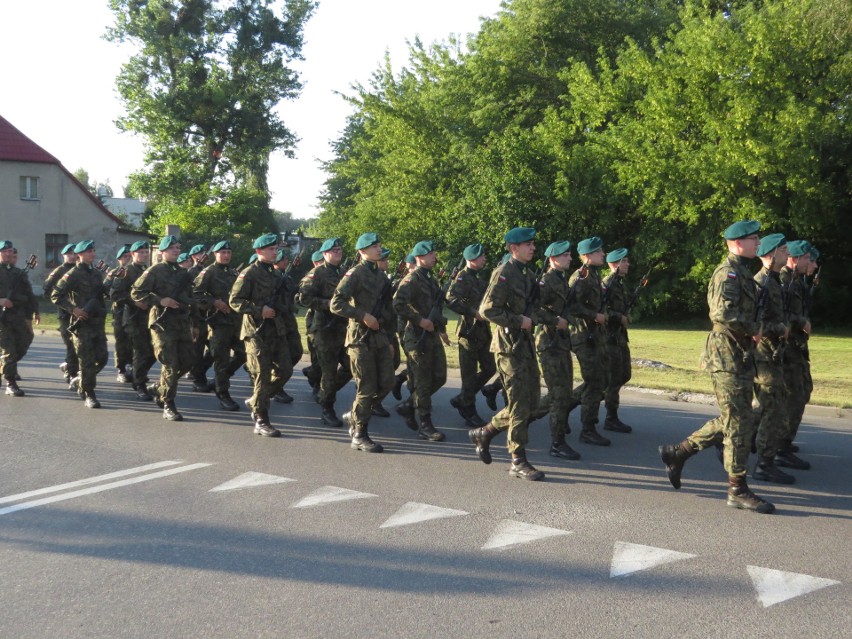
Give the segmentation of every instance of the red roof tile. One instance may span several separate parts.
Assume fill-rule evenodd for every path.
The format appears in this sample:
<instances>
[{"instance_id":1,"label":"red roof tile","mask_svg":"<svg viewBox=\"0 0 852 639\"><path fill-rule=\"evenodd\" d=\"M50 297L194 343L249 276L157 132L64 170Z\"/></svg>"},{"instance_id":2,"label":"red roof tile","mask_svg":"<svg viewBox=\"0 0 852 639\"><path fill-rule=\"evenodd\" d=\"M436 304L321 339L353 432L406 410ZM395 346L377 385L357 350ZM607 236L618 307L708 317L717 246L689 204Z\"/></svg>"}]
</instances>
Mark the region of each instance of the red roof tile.
<instances>
[{"instance_id":1,"label":"red roof tile","mask_svg":"<svg viewBox=\"0 0 852 639\"><path fill-rule=\"evenodd\" d=\"M57 164L61 164L58 160L31 140L4 118L0 115L0 160Z\"/></svg>"}]
</instances>

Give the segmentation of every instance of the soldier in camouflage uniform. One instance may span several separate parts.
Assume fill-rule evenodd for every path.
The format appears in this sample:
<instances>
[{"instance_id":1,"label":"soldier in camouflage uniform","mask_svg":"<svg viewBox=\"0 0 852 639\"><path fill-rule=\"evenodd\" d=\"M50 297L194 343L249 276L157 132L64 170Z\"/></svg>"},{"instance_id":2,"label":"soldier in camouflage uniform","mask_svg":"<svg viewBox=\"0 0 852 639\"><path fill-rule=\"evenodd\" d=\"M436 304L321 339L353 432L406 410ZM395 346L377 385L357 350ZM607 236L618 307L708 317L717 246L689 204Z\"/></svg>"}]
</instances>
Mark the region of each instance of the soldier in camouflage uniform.
<instances>
[{"instance_id":1,"label":"soldier in camouflage uniform","mask_svg":"<svg viewBox=\"0 0 852 639\"><path fill-rule=\"evenodd\" d=\"M240 336L245 345L248 369L253 381L253 395L246 403L251 408L255 434L267 437L278 437L282 433L270 424L269 409L271 400L283 387L292 374L293 367L287 337L287 326L282 314L286 311L280 301L284 283L283 274L274 267L278 254L278 236L271 233L258 237L252 245L258 258L253 264L240 272L230 292L229 303L232 309L243 315Z\"/></svg>"},{"instance_id":2,"label":"soldier in camouflage uniform","mask_svg":"<svg viewBox=\"0 0 852 639\"><path fill-rule=\"evenodd\" d=\"M35 302L31 285L25 271L14 266L14 248L10 240L0 240L0 296L0 307L2 314L0 318L0 368L5 384L5 395L20 397L25 394L17 385L18 370L16 365L24 356L32 339L32 325L27 323L32 317Z\"/></svg>"},{"instance_id":3,"label":"soldier in camouflage uniform","mask_svg":"<svg viewBox=\"0 0 852 639\"><path fill-rule=\"evenodd\" d=\"M115 346L114 359L117 375L117 382L122 383L132 383L132 372L128 370L132 365L133 353L129 334L124 326L123 320L124 304L112 304L112 326ZM105 290L109 292L116 277L126 272L126 268L132 258L130 251L131 245L126 243L118 251L116 255L119 264L107 272L104 282Z\"/></svg>"},{"instance_id":4,"label":"soldier in camouflage uniform","mask_svg":"<svg viewBox=\"0 0 852 639\"><path fill-rule=\"evenodd\" d=\"M51 300L57 307L62 309L72 317L68 330L72 334L75 348L80 367L78 385L78 393L84 401L87 408L100 408L100 404L95 395L96 377L108 361L108 351L105 330L106 310L105 306L106 292L103 273L92 265L96 254L93 240L86 240L78 243L74 249L79 261L75 267L64 274L52 289Z\"/></svg>"},{"instance_id":5,"label":"soldier in camouflage uniform","mask_svg":"<svg viewBox=\"0 0 852 639\"><path fill-rule=\"evenodd\" d=\"M600 271L604 259L603 242L600 237L591 237L580 242L577 248L584 265L570 277L569 284L573 292L569 313L571 317L571 337L572 349L578 360L583 381L573 392L573 397L569 412L574 406L581 405L581 419L582 429L578 439L582 442L600 446L610 446L610 440L600 435L596 429L600 404L604 397L607 381L608 359L603 328L606 319L604 294Z\"/></svg>"},{"instance_id":6,"label":"soldier in camouflage uniform","mask_svg":"<svg viewBox=\"0 0 852 639\"><path fill-rule=\"evenodd\" d=\"M552 442L549 454L554 457L572 460L579 460L581 456L566 443L566 436L570 431L568 424L568 415L572 397L573 383L573 365L571 357L571 339L569 331L570 317L568 311L570 292L566 276L572 260L570 251L572 244L568 241L559 241L551 244L545 251L548 267L540 282L539 328L536 343L536 347L548 392L541 400L537 412L548 414Z\"/></svg>"},{"instance_id":7,"label":"soldier in camouflage uniform","mask_svg":"<svg viewBox=\"0 0 852 639\"><path fill-rule=\"evenodd\" d=\"M207 372L214 362L214 356L209 346L209 327L203 314L199 313L194 316L193 328L197 329L198 337L194 343L194 362L189 373L193 381L192 388L193 392L207 393L215 389L215 383L211 383L207 378ZM188 252L187 256L191 263L188 269L194 282L203 270L208 257L208 253L203 244L194 245Z\"/></svg>"},{"instance_id":8,"label":"soldier in camouflage uniform","mask_svg":"<svg viewBox=\"0 0 852 639\"><path fill-rule=\"evenodd\" d=\"M276 267L284 277L283 287L281 291L280 307L282 316L286 325L286 335L293 368L300 361L304 351L296 317L297 311L295 297L298 292L298 287L289 271L298 266L301 260L299 255L292 261L290 253L286 248L279 248L276 259ZM276 402L288 404L295 400L282 388L274 398Z\"/></svg>"},{"instance_id":9,"label":"soldier in camouflage uniform","mask_svg":"<svg viewBox=\"0 0 852 639\"><path fill-rule=\"evenodd\" d=\"M805 471L810 468L810 463L795 455L793 443L803 416L804 410L813 388L810 370L808 341L811 331L811 323L809 317L809 292L805 279L810 263L810 244L804 240L798 240L788 243L789 254L786 266L782 268L780 276L787 303L787 317L790 327L790 331L784 357L784 375L787 392L787 427L775 461L777 465Z\"/></svg>"},{"instance_id":10,"label":"soldier in camouflage uniform","mask_svg":"<svg viewBox=\"0 0 852 639\"><path fill-rule=\"evenodd\" d=\"M240 338L241 317L232 310L228 302L231 291L238 275L236 270L230 266L232 251L231 244L226 240L215 244L211 250L215 257L214 263L202 270L196 277L193 284L193 293L199 312L203 318L201 325L207 327L210 333L208 341L213 360L216 396L222 409L226 411L238 411L240 406L231 398L229 391L231 377L246 361L244 344Z\"/></svg>"},{"instance_id":11,"label":"soldier in camouflage uniform","mask_svg":"<svg viewBox=\"0 0 852 639\"><path fill-rule=\"evenodd\" d=\"M382 256L382 249L380 237L373 233L364 233L355 243L361 257L360 262L346 273L335 289L330 306L332 312L348 319L346 345L356 386L355 398L350 412L344 413L343 420L348 423L352 449L373 453L382 452L383 447L369 438L368 425L376 399L380 402L390 391L394 381L393 355L387 332L380 323L382 311L390 297L391 284L387 276L377 265Z\"/></svg>"},{"instance_id":12,"label":"soldier in camouflage uniform","mask_svg":"<svg viewBox=\"0 0 852 639\"><path fill-rule=\"evenodd\" d=\"M130 296L132 286L147 268L151 248L147 241L141 240L132 244L130 249L131 261L127 266L123 276L114 278L111 284L109 295L114 304L122 307L122 320L124 329L129 338L132 355L132 371L133 387L139 400L144 401L151 401L153 396L147 391L148 380L148 372L156 361L148 321L147 304L136 305Z\"/></svg>"},{"instance_id":13,"label":"soldier in camouflage uniform","mask_svg":"<svg viewBox=\"0 0 852 639\"><path fill-rule=\"evenodd\" d=\"M702 367L710 373L721 414L678 444L659 446L660 457L666 466L668 478L676 490L680 488L682 470L686 460L700 450L723 443L723 464L728 476L729 487L727 501L729 506L765 514L774 512L774 505L756 496L747 485L746 478L754 424L752 409L755 376L754 343L762 339L756 322L757 292L753 277L746 262L755 257L758 249L760 222L742 221L729 226L724 234L729 254L711 277L707 297L713 329L708 336L702 359Z\"/></svg>"},{"instance_id":14,"label":"soldier in camouflage uniform","mask_svg":"<svg viewBox=\"0 0 852 639\"><path fill-rule=\"evenodd\" d=\"M377 266L389 279L391 283L390 293L386 298L381 310L378 320L382 330L387 334L393 355L392 361L394 371L398 368L401 362L401 349L396 328L398 319L393 308L393 295L398 287L399 281L396 280L397 273L389 273L389 264L388 260L391 250L383 248ZM390 414L383 405L383 398L374 398L372 410L372 416L390 417Z\"/></svg>"},{"instance_id":15,"label":"soldier in camouflage uniform","mask_svg":"<svg viewBox=\"0 0 852 639\"><path fill-rule=\"evenodd\" d=\"M607 254L606 261L611 272L603 281L606 303L605 313L606 319L605 330L608 371L608 382L604 396L606 414L603 429L623 433L630 433L632 428L620 420L618 413L620 402L620 390L631 378L631 361L627 328L629 323L627 295L624 286L624 278L628 275L630 265L627 248L619 248Z\"/></svg>"},{"instance_id":16,"label":"soldier in camouflage uniform","mask_svg":"<svg viewBox=\"0 0 852 639\"><path fill-rule=\"evenodd\" d=\"M67 383L79 373L79 365L73 343L73 338L67 331L70 320L70 315L62 309L57 309L59 332L66 349L65 361L59 366ZM49 300L53 287L64 274L75 266L77 262L77 256L74 252L75 243L69 243L60 251L64 261L52 271L45 280L43 287L43 296Z\"/></svg>"},{"instance_id":17,"label":"soldier in camouflage uniform","mask_svg":"<svg viewBox=\"0 0 852 639\"><path fill-rule=\"evenodd\" d=\"M794 484L795 478L779 469L775 464L774 459L786 434L786 393L783 362L785 346L789 332L784 310L783 293L779 274L788 254L785 237L781 234L770 234L761 239L757 254L763 264L763 268L754 278L759 289L757 319L762 337L758 343L755 352L756 373L755 382L755 392L761 408L755 416L755 444L758 460L752 476L756 479L783 484Z\"/></svg>"},{"instance_id":18,"label":"soldier in camouflage uniform","mask_svg":"<svg viewBox=\"0 0 852 639\"><path fill-rule=\"evenodd\" d=\"M343 319L329 312L329 303L342 274L340 266L343 258L341 238L329 238L320 247L325 262L311 271L302 281L300 288L300 303L314 311L310 331L313 336L313 340L321 373L319 396L319 402L322 407L322 423L328 426L339 427L343 425L335 411L334 404L337 392L352 378L349 359L344 348L346 325Z\"/></svg>"},{"instance_id":19,"label":"soldier in camouflage uniform","mask_svg":"<svg viewBox=\"0 0 852 639\"><path fill-rule=\"evenodd\" d=\"M408 426L416 430L417 425L409 409L412 403L413 385L408 372L407 361L408 357L406 352L406 363L404 369L395 375L395 382L392 391L393 396L398 400L402 400L402 387L405 383L409 391L409 397L395 407L396 412L404 417ZM395 329L400 348L401 356L405 351L404 339L405 321L396 315L394 310L396 321ZM416 261L413 255L409 254L403 259L407 269L407 273L412 273L417 267Z\"/></svg>"},{"instance_id":20,"label":"soldier in camouflage uniform","mask_svg":"<svg viewBox=\"0 0 852 639\"><path fill-rule=\"evenodd\" d=\"M148 310L148 322L155 354L162 367L159 383L150 385L147 390L163 408L163 418L172 421L181 421L183 417L174 406L179 378L188 372L193 363L193 315L195 311L191 288L192 284L191 273L179 267L177 262L180 251L180 242L175 236L167 235L160 241L159 248L163 261L145 270L132 286L130 294L131 299L139 308Z\"/></svg>"},{"instance_id":21,"label":"soldier in camouflage uniform","mask_svg":"<svg viewBox=\"0 0 852 639\"><path fill-rule=\"evenodd\" d=\"M447 292L447 306L459 315L458 332L458 352L461 381L461 392L450 400L451 405L458 410L468 428L482 427L486 423L478 414L476 408L476 395L496 372L495 358L489 347L492 337L489 323L479 313L479 306L488 284L478 276L486 264L486 256L482 245L475 242L464 249L463 256L466 261L466 266L451 284Z\"/></svg>"},{"instance_id":22,"label":"soldier in camouflage uniform","mask_svg":"<svg viewBox=\"0 0 852 639\"><path fill-rule=\"evenodd\" d=\"M540 379L532 331L538 312L535 304L528 303L536 297L531 291L537 286L534 269L530 266L535 250L535 228L519 227L511 230L504 236L511 258L493 271L479 311L482 316L496 325L492 339L491 351L496 353L497 368L507 394L507 406L493 416L489 425L469 431L469 437L483 463L490 464L492 460L489 448L491 440L500 431L507 430L507 445L512 458L509 475L534 481L544 479L544 473L534 468L527 460L525 450L528 440L529 421L540 397Z\"/></svg>"},{"instance_id":23,"label":"soldier in camouflage uniform","mask_svg":"<svg viewBox=\"0 0 852 639\"><path fill-rule=\"evenodd\" d=\"M315 313L310 307L305 314L306 340L310 358L310 365L304 368L302 372L305 376L311 388L315 401L319 404L319 385L321 378L321 372L317 357L314 341L313 321ZM317 250L312 254L311 259L313 268L300 282L297 288L295 299L301 304L301 297L298 291L304 286L306 286L311 282L308 276L316 268L324 263L322 251Z\"/></svg>"}]
</instances>

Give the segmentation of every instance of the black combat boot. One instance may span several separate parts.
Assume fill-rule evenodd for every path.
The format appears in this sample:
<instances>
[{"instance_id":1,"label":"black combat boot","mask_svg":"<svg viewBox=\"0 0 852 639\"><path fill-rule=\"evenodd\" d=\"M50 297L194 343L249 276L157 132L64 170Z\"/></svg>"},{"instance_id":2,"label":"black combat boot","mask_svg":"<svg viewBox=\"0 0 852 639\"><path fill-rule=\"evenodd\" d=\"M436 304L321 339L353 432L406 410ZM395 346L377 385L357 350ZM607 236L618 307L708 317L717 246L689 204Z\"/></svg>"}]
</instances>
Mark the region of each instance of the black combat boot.
<instances>
[{"instance_id":1,"label":"black combat boot","mask_svg":"<svg viewBox=\"0 0 852 639\"><path fill-rule=\"evenodd\" d=\"M551 446L549 452L550 456L557 457L574 461L579 460L582 456L569 446L563 437L561 441L554 441Z\"/></svg>"},{"instance_id":2,"label":"black combat boot","mask_svg":"<svg viewBox=\"0 0 852 639\"><path fill-rule=\"evenodd\" d=\"M603 428L605 430L622 433L628 433L632 432L632 427L619 420L617 408L616 410L608 411Z\"/></svg>"},{"instance_id":3,"label":"black combat boot","mask_svg":"<svg viewBox=\"0 0 852 639\"><path fill-rule=\"evenodd\" d=\"M22 397L26 394L18 386L16 381L12 378L5 378L5 394L11 396L18 397Z\"/></svg>"},{"instance_id":4,"label":"black combat boot","mask_svg":"<svg viewBox=\"0 0 852 639\"><path fill-rule=\"evenodd\" d=\"M486 403L490 410L497 412L496 395L502 389L502 385L498 381L493 383L484 385L479 392L485 397Z\"/></svg>"},{"instance_id":5,"label":"black combat boot","mask_svg":"<svg viewBox=\"0 0 852 639\"><path fill-rule=\"evenodd\" d=\"M475 429L469 431L469 439L476 447L476 451L481 461L486 464L489 464L493 461L489 449L491 440L496 436L498 432L490 423L483 427Z\"/></svg>"},{"instance_id":6,"label":"black combat boot","mask_svg":"<svg viewBox=\"0 0 852 639\"><path fill-rule=\"evenodd\" d=\"M402 399L402 391L401 393L402 385L408 380L408 375L407 371L403 371L395 376L395 382L392 391L394 398L398 400L398 401Z\"/></svg>"},{"instance_id":7,"label":"black combat boot","mask_svg":"<svg viewBox=\"0 0 852 639\"><path fill-rule=\"evenodd\" d=\"M410 397L406 400L399 403L395 406L395 411L404 418L405 424L408 428L414 431L419 431L419 426L415 418L415 411Z\"/></svg>"},{"instance_id":8,"label":"black combat boot","mask_svg":"<svg viewBox=\"0 0 852 639\"><path fill-rule=\"evenodd\" d=\"M151 396L154 400L157 406L161 408L164 408L164 403L159 393L159 385L156 383L152 383L147 386L147 391Z\"/></svg>"},{"instance_id":9,"label":"black combat boot","mask_svg":"<svg viewBox=\"0 0 852 639\"><path fill-rule=\"evenodd\" d=\"M579 441L589 444L599 446L610 446L611 442L608 438L604 437L597 432L594 424L584 425L579 436Z\"/></svg>"},{"instance_id":10,"label":"black combat boot","mask_svg":"<svg viewBox=\"0 0 852 639\"><path fill-rule=\"evenodd\" d=\"M471 406L466 409L465 422L465 427L469 428L476 428L484 426L487 422L477 413L475 406Z\"/></svg>"},{"instance_id":11,"label":"black combat boot","mask_svg":"<svg viewBox=\"0 0 852 639\"><path fill-rule=\"evenodd\" d=\"M84 394L85 400L84 398L85 407L93 409L101 408L101 404L97 399L94 392L85 392Z\"/></svg>"},{"instance_id":12,"label":"black combat boot","mask_svg":"<svg viewBox=\"0 0 852 639\"><path fill-rule=\"evenodd\" d=\"M152 401L153 397L148 391L146 387L145 383L140 383L133 385L136 392L137 399L140 401Z\"/></svg>"},{"instance_id":13,"label":"black combat boot","mask_svg":"<svg viewBox=\"0 0 852 639\"><path fill-rule=\"evenodd\" d=\"M193 377L192 391L200 393L207 393L213 390L210 383L206 377Z\"/></svg>"},{"instance_id":14,"label":"black combat boot","mask_svg":"<svg viewBox=\"0 0 852 639\"><path fill-rule=\"evenodd\" d=\"M341 415L341 419L348 432L350 438L353 438L355 435L355 427L351 411L347 411Z\"/></svg>"},{"instance_id":15,"label":"black combat boot","mask_svg":"<svg viewBox=\"0 0 852 639\"><path fill-rule=\"evenodd\" d=\"M170 421L182 421L183 418L180 412L178 412L175 406L174 401L169 400L163 402L163 418Z\"/></svg>"},{"instance_id":16,"label":"black combat boot","mask_svg":"<svg viewBox=\"0 0 852 639\"><path fill-rule=\"evenodd\" d=\"M756 496L749 488L744 477L729 477L729 487L727 499L727 505L735 508L748 510L762 514L772 514L775 510L775 506L771 503Z\"/></svg>"},{"instance_id":17,"label":"black combat boot","mask_svg":"<svg viewBox=\"0 0 852 639\"><path fill-rule=\"evenodd\" d=\"M381 401L374 401L372 408L372 415L385 418L390 417L390 413L386 410Z\"/></svg>"},{"instance_id":18,"label":"black combat boot","mask_svg":"<svg viewBox=\"0 0 852 639\"><path fill-rule=\"evenodd\" d=\"M775 465L773 457L764 457L759 459L752 474L753 478L758 480L781 484L795 484L795 477L783 472Z\"/></svg>"},{"instance_id":19,"label":"black combat boot","mask_svg":"<svg viewBox=\"0 0 852 639\"><path fill-rule=\"evenodd\" d=\"M290 395L283 389L272 398L278 403L289 404L294 402L294 398Z\"/></svg>"},{"instance_id":20,"label":"black combat boot","mask_svg":"<svg viewBox=\"0 0 852 639\"><path fill-rule=\"evenodd\" d=\"M687 440L683 440L681 443L673 445L666 445L658 447L658 449L661 459L666 466L666 470L669 480L675 489L681 489L681 473L686 460L696 453L692 446Z\"/></svg>"},{"instance_id":21,"label":"black combat boot","mask_svg":"<svg viewBox=\"0 0 852 639\"><path fill-rule=\"evenodd\" d=\"M322 423L327 426L338 428L342 427L343 423L336 414L333 403L326 403L323 407L321 418Z\"/></svg>"},{"instance_id":22,"label":"black combat boot","mask_svg":"<svg viewBox=\"0 0 852 639\"><path fill-rule=\"evenodd\" d=\"M353 432L353 436L350 445L352 449L364 452L373 453L379 453L383 452L383 448L381 444L375 442L370 438L366 429L358 432Z\"/></svg>"},{"instance_id":23,"label":"black combat boot","mask_svg":"<svg viewBox=\"0 0 852 639\"><path fill-rule=\"evenodd\" d=\"M216 393L221 409L227 411L239 411L239 406L231 397L228 390L224 390Z\"/></svg>"},{"instance_id":24,"label":"black combat boot","mask_svg":"<svg viewBox=\"0 0 852 639\"><path fill-rule=\"evenodd\" d=\"M254 434L260 435L266 437L281 437L281 432L270 424L268 413L264 412L253 412L254 424Z\"/></svg>"},{"instance_id":25,"label":"black combat boot","mask_svg":"<svg viewBox=\"0 0 852 639\"><path fill-rule=\"evenodd\" d=\"M810 463L800 458L791 451L789 450L781 450L775 457L775 465L800 470L809 470L811 466Z\"/></svg>"},{"instance_id":26,"label":"black combat boot","mask_svg":"<svg viewBox=\"0 0 852 639\"><path fill-rule=\"evenodd\" d=\"M81 380L81 376L79 372L70 379L68 387L71 391L75 392L79 392Z\"/></svg>"},{"instance_id":27,"label":"black combat boot","mask_svg":"<svg viewBox=\"0 0 852 639\"><path fill-rule=\"evenodd\" d=\"M522 478L531 481L538 481L544 479L545 475L542 471L536 469L528 462L524 451L513 453L509 474L511 477Z\"/></svg>"},{"instance_id":28,"label":"black combat boot","mask_svg":"<svg viewBox=\"0 0 852 639\"><path fill-rule=\"evenodd\" d=\"M418 437L425 440L436 442L443 441L446 436L435 428L432 422L430 414L425 414L420 417L420 424L418 430Z\"/></svg>"}]
</instances>

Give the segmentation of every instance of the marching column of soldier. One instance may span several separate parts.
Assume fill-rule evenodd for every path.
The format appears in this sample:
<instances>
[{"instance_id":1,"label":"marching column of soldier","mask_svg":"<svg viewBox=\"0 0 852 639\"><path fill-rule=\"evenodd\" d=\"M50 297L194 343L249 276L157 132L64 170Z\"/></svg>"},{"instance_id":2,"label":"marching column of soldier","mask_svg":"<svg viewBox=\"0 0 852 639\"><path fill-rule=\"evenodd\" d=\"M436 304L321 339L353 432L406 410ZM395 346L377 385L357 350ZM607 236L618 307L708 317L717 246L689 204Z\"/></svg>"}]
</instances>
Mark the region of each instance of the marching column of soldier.
<instances>
[{"instance_id":1,"label":"marching column of soldier","mask_svg":"<svg viewBox=\"0 0 852 639\"><path fill-rule=\"evenodd\" d=\"M421 240L394 270L379 235L367 232L356 240L357 259L344 261L342 238L329 238L312 257L313 267L297 286L289 273L295 260L272 233L255 239L253 258L243 270L231 267L232 245L226 240L182 253L179 239L166 235L157 245L163 261L149 267L150 245L143 240L120 248L116 267L108 271L90 239L63 247L62 262L44 280L44 294L55 303L66 356L59 369L89 409L101 407L95 393L97 375L108 363L105 323L111 301L117 381L132 384L138 401L156 400L166 420L182 421L175 402L180 377L190 374L195 392L214 391L222 411L240 411L230 393L231 377L243 366L251 377L252 395L246 401L256 434L277 438L282 432L269 421L270 401L293 402L284 389L304 351L296 321L296 302L307 308L306 327L311 363L304 371L326 427L347 426L352 449L378 454L384 447L370 438L369 423L374 416L390 416L381 401L391 392L401 401L401 385L407 381L410 396L395 408L419 438L438 443L446 438L432 421L432 398L447 379L445 304L460 317L457 328L461 389L450 401L462 419L480 461L491 464L491 440L505 430L511 476L536 481L545 477L526 457L530 423L546 416L551 436L550 456L576 462L582 456L568 444L570 411L580 406L580 443L608 447L612 442L597 431L600 403L605 403L604 430L625 434L633 431L619 416L619 391L631 378L628 331L630 313L647 275L629 298L624 284L630 265L626 247L605 253L601 237L586 238L575 245L582 265L569 276L572 242L562 239L548 244L541 269L535 268L536 229L517 226L504 235L507 253L486 282L479 277L489 260L480 242L467 246L456 269L439 269L436 244ZM710 279L707 296L712 325L700 363L710 374L721 414L681 442L658 448L671 484L678 490L686 460L705 448L716 447L728 478L727 505L760 513L773 513L774 505L754 494L746 482L749 453L758 453L753 478L786 485L796 478L778 467L807 470L811 464L797 456L794 440L813 386L809 362L810 310L819 251L805 240L789 241L779 233L759 237L760 223L748 220L734 223L723 232L729 253ZM0 239L0 367L7 396L22 397L17 367L32 341L39 308L26 272L38 261L33 255L21 269L12 242ZM352 408L336 416L337 392L354 377L356 389ZM487 421L477 413L476 394L482 394L495 414ZM162 364L159 383L149 384L148 373L156 359ZM754 276L747 263L759 257L763 268ZM572 353L579 365L580 383L575 389ZM497 391L503 391L505 407L497 411ZM403 353L407 369L396 375ZM206 374L212 365L214 381L208 385ZM211 252L215 262L203 267ZM547 392L541 396L541 376Z\"/></svg>"}]
</instances>

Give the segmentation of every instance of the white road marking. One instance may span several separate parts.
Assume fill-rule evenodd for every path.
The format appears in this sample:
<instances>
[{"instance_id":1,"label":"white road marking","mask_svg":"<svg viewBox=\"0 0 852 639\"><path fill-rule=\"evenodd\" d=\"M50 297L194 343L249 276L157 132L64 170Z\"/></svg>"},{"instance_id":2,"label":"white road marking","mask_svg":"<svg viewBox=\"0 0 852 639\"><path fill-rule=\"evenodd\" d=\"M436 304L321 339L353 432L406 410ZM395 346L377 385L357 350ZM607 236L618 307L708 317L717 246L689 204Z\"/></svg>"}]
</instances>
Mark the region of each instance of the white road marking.
<instances>
[{"instance_id":1,"label":"white road marking","mask_svg":"<svg viewBox=\"0 0 852 639\"><path fill-rule=\"evenodd\" d=\"M408 525L430 520L444 518L455 517L470 514L465 511L439 507L423 503L409 502L402 506L399 510L382 524L379 528L387 528Z\"/></svg>"},{"instance_id":2,"label":"white road marking","mask_svg":"<svg viewBox=\"0 0 852 639\"><path fill-rule=\"evenodd\" d=\"M291 506L293 508L299 508L310 507L322 504L359 499L374 497L379 496L374 494L360 492L333 486L326 486L315 491Z\"/></svg>"},{"instance_id":3,"label":"white road marking","mask_svg":"<svg viewBox=\"0 0 852 639\"><path fill-rule=\"evenodd\" d=\"M510 520L503 520L497 526L488 541L482 546L481 550L488 550L508 547L514 545L523 544L551 537L572 534L572 531L568 531Z\"/></svg>"},{"instance_id":4,"label":"white road marking","mask_svg":"<svg viewBox=\"0 0 852 639\"><path fill-rule=\"evenodd\" d=\"M696 555L660 548L624 542L616 541L614 548L610 571L610 578L620 577L661 565L696 557Z\"/></svg>"},{"instance_id":5,"label":"white road marking","mask_svg":"<svg viewBox=\"0 0 852 639\"><path fill-rule=\"evenodd\" d=\"M298 481L294 479L257 472L250 471L244 473L233 479L221 484L214 488L210 489L210 492L232 490L267 485L277 484Z\"/></svg>"},{"instance_id":6,"label":"white road marking","mask_svg":"<svg viewBox=\"0 0 852 639\"><path fill-rule=\"evenodd\" d=\"M830 586L841 584L838 581L801 574L753 566L747 566L748 571L760 602L766 607Z\"/></svg>"},{"instance_id":7,"label":"white road marking","mask_svg":"<svg viewBox=\"0 0 852 639\"><path fill-rule=\"evenodd\" d=\"M6 503L41 495L78 487L112 479L168 466L173 466L184 462L181 460L175 461L165 461L119 471L75 481L0 498L0 503Z\"/></svg>"},{"instance_id":8,"label":"white road marking","mask_svg":"<svg viewBox=\"0 0 852 639\"><path fill-rule=\"evenodd\" d=\"M22 503L0 509L0 516L11 513L32 508L39 506L75 498L125 486L152 480L213 465L209 463L197 463L171 469L110 483L62 494Z\"/></svg>"}]
</instances>

